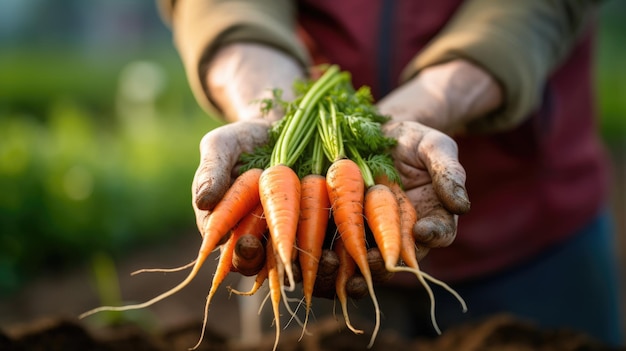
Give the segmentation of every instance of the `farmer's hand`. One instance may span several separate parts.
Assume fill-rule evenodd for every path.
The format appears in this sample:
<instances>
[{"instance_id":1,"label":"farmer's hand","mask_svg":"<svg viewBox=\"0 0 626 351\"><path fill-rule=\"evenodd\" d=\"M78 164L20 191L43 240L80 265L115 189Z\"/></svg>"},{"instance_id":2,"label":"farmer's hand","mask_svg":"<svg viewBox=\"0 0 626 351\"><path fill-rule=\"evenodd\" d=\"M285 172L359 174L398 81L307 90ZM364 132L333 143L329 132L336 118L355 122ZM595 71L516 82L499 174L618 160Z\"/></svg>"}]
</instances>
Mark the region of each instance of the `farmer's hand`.
<instances>
[{"instance_id":1,"label":"farmer's hand","mask_svg":"<svg viewBox=\"0 0 626 351\"><path fill-rule=\"evenodd\" d=\"M447 135L417 122L397 122L391 121L384 126L384 131L387 136L394 138L399 142L392 152L396 167L399 172L404 189L418 213L418 220L414 228L414 234L418 246L423 246L418 250L419 260L428 252L427 248L442 247L450 245L454 239L456 233L457 215L465 213L471 208L465 187L465 172L458 160L456 143Z\"/></svg>"},{"instance_id":2,"label":"farmer's hand","mask_svg":"<svg viewBox=\"0 0 626 351\"><path fill-rule=\"evenodd\" d=\"M465 173L458 161L456 143L444 133L451 134L463 132L467 124L494 111L502 105L503 95L500 87L493 77L480 68L464 60L456 60L427 68L388 95L378 103L379 112L392 116L392 122L384 126L387 135L398 139L398 145L392 153L406 190L418 212L419 220L414 229L416 241L428 248L448 246L454 240L456 232L457 215L467 212L470 206L465 187Z\"/></svg>"},{"instance_id":3,"label":"farmer's hand","mask_svg":"<svg viewBox=\"0 0 626 351\"><path fill-rule=\"evenodd\" d=\"M270 122L261 118L235 122L217 128L206 134L200 143L200 163L194 177L192 185L192 203L196 218L197 225L202 234L208 216L223 196L239 173L238 168L239 156L245 152L252 152L255 147L265 144L268 140L268 130Z\"/></svg>"},{"instance_id":4,"label":"farmer's hand","mask_svg":"<svg viewBox=\"0 0 626 351\"><path fill-rule=\"evenodd\" d=\"M450 135L463 132L468 124L485 116L501 107L504 98L502 89L498 83L489 73L477 66L467 61L460 59L425 68L417 75L391 92L377 103L377 107L382 114L389 115L395 121L407 121L418 122Z\"/></svg>"}]
</instances>

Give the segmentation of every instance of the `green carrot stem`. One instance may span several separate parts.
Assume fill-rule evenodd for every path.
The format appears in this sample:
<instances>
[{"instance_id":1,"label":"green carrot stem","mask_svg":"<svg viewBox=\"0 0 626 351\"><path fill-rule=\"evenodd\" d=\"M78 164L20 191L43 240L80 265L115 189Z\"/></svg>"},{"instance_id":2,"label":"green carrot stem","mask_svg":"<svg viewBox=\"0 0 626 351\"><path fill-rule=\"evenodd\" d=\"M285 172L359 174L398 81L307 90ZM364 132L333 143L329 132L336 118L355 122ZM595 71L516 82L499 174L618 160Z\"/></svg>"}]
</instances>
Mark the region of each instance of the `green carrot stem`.
<instances>
[{"instance_id":1,"label":"green carrot stem","mask_svg":"<svg viewBox=\"0 0 626 351\"><path fill-rule=\"evenodd\" d=\"M324 157L322 143L320 134L316 133L313 138L313 149L311 157L312 157L312 162L311 173L314 174L321 175L323 171L324 161Z\"/></svg>"},{"instance_id":2,"label":"green carrot stem","mask_svg":"<svg viewBox=\"0 0 626 351\"><path fill-rule=\"evenodd\" d=\"M300 155L305 148L297 147L302 144L306 145L313 134L308 131L313 128L314 118L309 117L321 97L330 90L335 85L346 77L340 74L338 66L334 65L328 68L325 72L309 89L300 102L295 112L286 122L286 124L278 139L275 147L272 153L271 162L272 165L283 164L290 166Z\"/></svg>"},{"instance_id":3,"label":"green carrot stem","mask_svg":"<svg viewBox=\"0 0 626 351\"><path fill-rule=\"evenodd\" d=\"M336 151L335 158L339 158L347 156L346 155L343 140L342 132L342 128L340 127L340 123L338 120L338 116L335 104L332 102L330 102L330 112L332 124L332 127L336 144Z\"/></svg>"},{"instance_id":4,"label":"green carrot stem","mask_svg":"<svg viewBox=\"0 0 626 351\"><path fill-rule=\"evenodd\" d=\"M350 152L351 157L359 167L367 189L368 188L376 184L371 170L365 161L361 156L355 146L349 143L347 146Z\"/></svg>"}]
</instances>

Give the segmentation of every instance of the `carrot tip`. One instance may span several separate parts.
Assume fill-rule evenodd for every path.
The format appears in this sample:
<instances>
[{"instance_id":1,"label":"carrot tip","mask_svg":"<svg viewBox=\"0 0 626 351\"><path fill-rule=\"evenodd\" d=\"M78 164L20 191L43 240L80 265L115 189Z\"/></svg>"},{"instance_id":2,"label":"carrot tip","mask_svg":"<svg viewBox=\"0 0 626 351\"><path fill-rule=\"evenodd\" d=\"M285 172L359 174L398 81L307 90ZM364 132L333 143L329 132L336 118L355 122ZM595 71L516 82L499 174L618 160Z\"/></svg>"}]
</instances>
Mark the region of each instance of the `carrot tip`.
<instances>
[{"instance_id":1,"label":"carrot tip","mask_svg":"<svg viewBox=\"0 0 626 351\"><path fill-rule=\"evenodd\" d=\"M289 286L285 287L285 291L292 292L295 290L295 286L296 286L294 278L292 269L291 264L286 264L284 265L285 269L285 273L287 276L289 282Z\"/></svg>"}]
</instances>

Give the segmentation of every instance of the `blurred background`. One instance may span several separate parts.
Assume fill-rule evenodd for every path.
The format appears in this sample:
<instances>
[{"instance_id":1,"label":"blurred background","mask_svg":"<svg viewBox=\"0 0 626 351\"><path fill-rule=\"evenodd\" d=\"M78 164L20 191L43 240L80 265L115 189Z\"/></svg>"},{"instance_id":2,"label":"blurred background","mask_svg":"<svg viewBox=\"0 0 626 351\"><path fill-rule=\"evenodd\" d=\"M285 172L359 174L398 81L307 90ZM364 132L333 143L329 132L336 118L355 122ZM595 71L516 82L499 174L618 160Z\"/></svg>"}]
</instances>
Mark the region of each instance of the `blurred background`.
<instances>
[{"instance_id":1,"label":"blurred background","mask_svg":"<svg viewBox=\"0 0 626 351\"><path fill-rule=\"evenodd\" d=\"M195 221L190 204L190 184L198 162L197 146L202 136L220 123L199 109L190 92L181 64L173 46L169 30L161 21L154 1L140 0L3 0L0 12L0 316L0 325L16 320L9 307L35 279L86 266L94 277L117 274L111 264L137 249L170 242L185 235L196 239ZM625 230L626 173L626 1L610 1L605 3L600 15L596 81L602 133L615 162L615 188L612 201L623 243ZM189 252L175 262L181 263L191 256Z\"/></svg>"}]
</instances>

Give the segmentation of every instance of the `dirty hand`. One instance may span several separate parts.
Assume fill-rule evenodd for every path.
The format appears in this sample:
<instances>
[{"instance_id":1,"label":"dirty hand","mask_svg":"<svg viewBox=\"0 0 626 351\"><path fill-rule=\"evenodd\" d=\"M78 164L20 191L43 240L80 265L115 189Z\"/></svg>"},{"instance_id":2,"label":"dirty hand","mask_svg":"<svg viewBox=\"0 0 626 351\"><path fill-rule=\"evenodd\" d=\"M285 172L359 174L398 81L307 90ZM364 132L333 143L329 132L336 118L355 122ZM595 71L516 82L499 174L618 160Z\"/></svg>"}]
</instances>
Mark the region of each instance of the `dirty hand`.
<instances>
[{"instance_id":1,"label":"dirty hand","mask_svg":"<svg viewBox=\"0 0 626 351\"><path fill-rule=\"evenodd\" d=\"M457 144L449 136L417 122L392 122L385 124L384 131L387 136L395 138L398 142L392 153L396 167L400 175L404 189L417 211L418 220L414 227L414 236L418 245L426 248L445 247L452 243L456 234L457 215L465 213L470 210L470 204L465 187L465 172L458 160ZM422 250L418 254L423 257L427 250Z\"/></svg>"},{"instance_id":2,"label":"dirty hand","mask_svg":"<svg viewBox=\"0 0 626 351\"><path fill-rule=\"evenodd\" d=\"M456 143L446 134L462 133L468 124L496 110L502 104L503 94L500 87L494 78L484 70L464 60L456 60L424 69L415 77L393 91L377 104L381 113L391 116L392 121L385 126L385 134L398 140L398 145L393 151L393 157L406 191L417 210L419 220L413 229L417 242L427 248L450 246L455 237L456 231L457 215L467 212L470 206L465 187L465 172L458 160Z\"/></svg>"},{"instance_id":3,"label":"dirty hand","mask_svg":"<svg viewBox=\"0 0 626 351\"><path fill-rule=\"evenodd\" d=\"M271 123L264 119L253 119L251 120L234 122L214 129L205 135L200 142L200 162L192 183L192 203L196 218L197 225L201 233L206 223L207 217L223 196L239 173L238 168L239 157L243 153L253 151L255 147L265 144L268 140L268 129Z\"/></svg>"}]
</instances>

